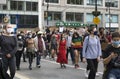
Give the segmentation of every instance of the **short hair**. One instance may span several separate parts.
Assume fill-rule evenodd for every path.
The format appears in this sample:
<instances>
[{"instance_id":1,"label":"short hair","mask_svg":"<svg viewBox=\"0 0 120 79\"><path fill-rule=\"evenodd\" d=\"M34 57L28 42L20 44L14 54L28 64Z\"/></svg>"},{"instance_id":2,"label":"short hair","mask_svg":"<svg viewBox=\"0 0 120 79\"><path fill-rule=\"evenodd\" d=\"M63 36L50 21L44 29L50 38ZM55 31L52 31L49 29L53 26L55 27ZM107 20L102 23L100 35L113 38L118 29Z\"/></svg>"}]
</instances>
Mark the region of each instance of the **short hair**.
<instances>
[{"instance_id":1,"label":"short hair","mask_svg":"<svg viewBox=\"0 0 120 79\"><path fill-rule=\"evenodd\" d=\"M106 29L104 27L100 27L99 30L100 32L103 28L104 31Z\"/></svg>"},{"instance_id":2,"label":"short hair","mask_svg":"<svg viewBox=\"0 0 120 79\"><path fill-rule=\"evenodd\" d=\"M88 27L88 32L91 33L91 30L92 32L95 27L95 25L91 25L89 26Z\"/></svg>"},{"instance_id":3,"label":"short hair","mask_svg":"<svg viewBox=\"0 0 120 79\"><path fill-rule=\"evenodd\" d=\"M113 33L112 34L112 38L119 37L120 39L120 33L119 32L115 32Z\"/></svg>"}]
</instances>

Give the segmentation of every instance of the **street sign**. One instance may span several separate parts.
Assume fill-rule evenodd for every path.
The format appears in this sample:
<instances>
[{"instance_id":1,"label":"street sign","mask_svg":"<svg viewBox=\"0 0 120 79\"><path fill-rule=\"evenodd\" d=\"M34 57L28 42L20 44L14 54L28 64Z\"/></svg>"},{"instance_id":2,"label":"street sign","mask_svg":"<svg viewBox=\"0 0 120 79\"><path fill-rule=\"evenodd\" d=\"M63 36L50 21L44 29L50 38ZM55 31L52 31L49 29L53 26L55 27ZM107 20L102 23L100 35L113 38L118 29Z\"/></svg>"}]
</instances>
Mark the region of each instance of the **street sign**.
<instances>
[{"instance_id":1,"label":"street sign","mask_svg":"<svg viewBox=\"0 0 120 79\"><path fill-rule=\"evenodd\" d=\"M97 17L96 16L93 20L94 25L95 24L99 24L100 23L100 19Z\"/></svg>"}]
</instances>

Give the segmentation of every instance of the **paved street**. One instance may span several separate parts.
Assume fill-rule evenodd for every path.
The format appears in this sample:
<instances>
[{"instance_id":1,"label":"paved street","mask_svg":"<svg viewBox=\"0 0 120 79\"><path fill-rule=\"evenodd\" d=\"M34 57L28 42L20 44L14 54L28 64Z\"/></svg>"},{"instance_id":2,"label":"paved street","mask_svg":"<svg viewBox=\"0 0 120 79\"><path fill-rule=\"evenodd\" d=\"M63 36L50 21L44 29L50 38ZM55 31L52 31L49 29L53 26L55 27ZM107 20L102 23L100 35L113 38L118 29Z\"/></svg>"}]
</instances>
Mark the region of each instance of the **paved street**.
<instances>
[{"instance_id":1,"label":"paved street","mask_svg":"<svg viewBox=\"0 0 120 79\"><path fill-rule=\"evenodd\" d=\"M54 61L49 59L50 58L45 59L42 59L41 65L43 66L39 69L40 68L36 68L35 61L35 59L33 65L33 70L29 70L28 67L28 62L22 62L21 65L21 69L22 70L18 71L17 70L16 77L15 79L85 79L84 73L85 71L86 64L80 63L80 67L79 69L75 69L73 65L72 65L70 60L69 59L69 64L68 64L66 69L61 69L59 65L60 64L58 64ZM99 77L96 77L96 79L101 79L101 78L102 74L101 76L103 70L103 66L101 62L103 61L101 61L99 65L98 71L100 75Z\"/></svg>"}]
</instances>

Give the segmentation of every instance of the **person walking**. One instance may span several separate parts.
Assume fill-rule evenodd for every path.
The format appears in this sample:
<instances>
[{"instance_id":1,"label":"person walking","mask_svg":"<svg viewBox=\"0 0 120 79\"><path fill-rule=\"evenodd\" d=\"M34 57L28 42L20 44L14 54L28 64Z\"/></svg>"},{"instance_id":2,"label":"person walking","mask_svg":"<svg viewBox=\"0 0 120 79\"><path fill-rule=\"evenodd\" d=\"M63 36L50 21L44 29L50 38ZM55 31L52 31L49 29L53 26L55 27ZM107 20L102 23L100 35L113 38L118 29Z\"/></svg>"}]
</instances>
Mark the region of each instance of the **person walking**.
<instances>
[{"instance_id":1,"label":"person walking","mask_svg":"<svg viewBox=\"0 0 120 79\"><path fill-rule=\"evenodd\" d=\"M69 63L68 62L66 56L66 39L64 35L65 34L61 34L61 38L59 44L58 49L57 62L60 63L60 67L62 68L66 68L65 64Z\"/></svg>"},{"instance_id":2,"label":"person walking","mask_svg":"<svg viewBox=\"0 0 120 79\"><path fill-rule=\"evenodd\" d=\"M45 49L46 51L45 42L42 36L42 32L40 31L37 32L37 37L35 37L35 46L37 51L36 54L36 65L39 69L41 67L40 63L41 59L41 56L44 52Z\"/></svg>"},{"instance_id":3,"label":"person walking","mask_svg":"<svg viewBox=\"0 0 120 79\"><path fill-rule=\"evenodd\" d=\"M74 60L74 55L73 50L71 45L72 41L72 35L69 33L68 33L66 41L67 41L67 52L66 56L68 60L68 58L69 52L71 57L72 63L73 65L75 61Z\"/></svg>"},{"instance_id":4,"label":"person walking","mask_svg":"<svg viewBox=\"0 0 120 79\"><path fill-rule=\"evenodd\" d=\"M101 79L120 79L120 33L119 32L116 32L112 33L112 43L107 46L103 54L103 62L104 66L105 70L104 68L103 78Z\"/></svg>"},{"instance_id":5,"label":"person walking","mask_svg":"<svg viewBox=\"0 0 120 79\"><path fill-rule=\"evenodd\" d=\"M27 47L27 53L29 64L29 69L32 70L32 65L33 59L35 55L35 41L32 37L32 36L31 32L28 36L28 39L26 39Z\"/></svg>"},{"instance_id":6,"label":"person walking","mask_svg":"<svg viewBox=\"0 0 120 79\"><path fill-rule=\"evenodd\" d=\"M97 29L93 26L90 26L88 29L88 30L90 34L89 36L86 36L83 44L83 53L82 51L83 55L83 62L84 64L87 60L88 69L89 67L90 72L88 76L88 79L95 79L96 74L98 66L98 62L100 61L100 57L102 53L101 52L100 38L99 40L98 36L94 35L94 33L96 30Z\"/></svg>"},{"instance_id":7,"label":"person walking","mask_svg":"<svg viewBox=\"0 0 120 79\"><path fill-rule=\"evenodd\" d=\"M82 49L82 37L80 36L79 35L77 32L74 32L72 39L72 44L71 42L72 46L73 50L74 50L74 54L75 64L75 68L78 68L79 66L78 62L79 62L80 53L83 53L79 51L83 50Z\"/></svg>"},{"instance_id":8,"label":"person walking","mask_svg":"<svg viewBox=\"0 0 120 79\"><path fill-rule=\"evenodd\" d=\"M7 24L5 27L5 31L0 37L0 44L2 56L3 63L4 67L5 75L5 79L13 79L15 75L16 69L15 54L17 50L17 37L15 36L12 35L14 34L10 34L14 32L14 29L12 28L13 26L11 24ZM10 75L7 73L8 69L10 70Z\"/></svg>"},{"instance_id":9,"label":"person walking","mask_svg":"<svg viewBox=\"0 0 120 79\"><path fill-rule=\"evenodd\" d=\"M21 57L24 51L24 39L21 34L18 34L17 37L17 51L15 55L16 57L16 64L17 70L20 70L20 67Z\"/></svg>"},{"instance_id":10,"label":"person walking","mask_svg":"<svg viewBox=\"0 0 120 79\"><path fill-rule=\"evenodd\" d=\"M57 48L58 42L56 38L56 34L54 33L53 32L50 43L51 55L51 57L54 61L55 55L57 52Z\"/></svg>"}]
</instances>

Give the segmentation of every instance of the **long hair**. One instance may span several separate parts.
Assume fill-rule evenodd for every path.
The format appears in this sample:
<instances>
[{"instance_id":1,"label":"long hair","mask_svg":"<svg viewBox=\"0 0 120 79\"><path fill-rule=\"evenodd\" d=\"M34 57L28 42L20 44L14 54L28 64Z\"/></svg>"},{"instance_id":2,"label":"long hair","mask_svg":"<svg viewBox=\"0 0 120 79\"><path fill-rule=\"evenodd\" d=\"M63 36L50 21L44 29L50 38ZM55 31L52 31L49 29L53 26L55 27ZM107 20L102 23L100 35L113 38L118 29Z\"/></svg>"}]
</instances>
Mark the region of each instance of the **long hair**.
<instances>
[{"instance_id":1,"label":"long hair","mask_svg":"<svg viewBox=\"0 0 120 79\"><path fill-rule=\"evenodd\" d=\"M74 32L72 38L75 38L75 34L78 38L79 36L80 35L76 32Z\"/></svg>"}]
</instances>

